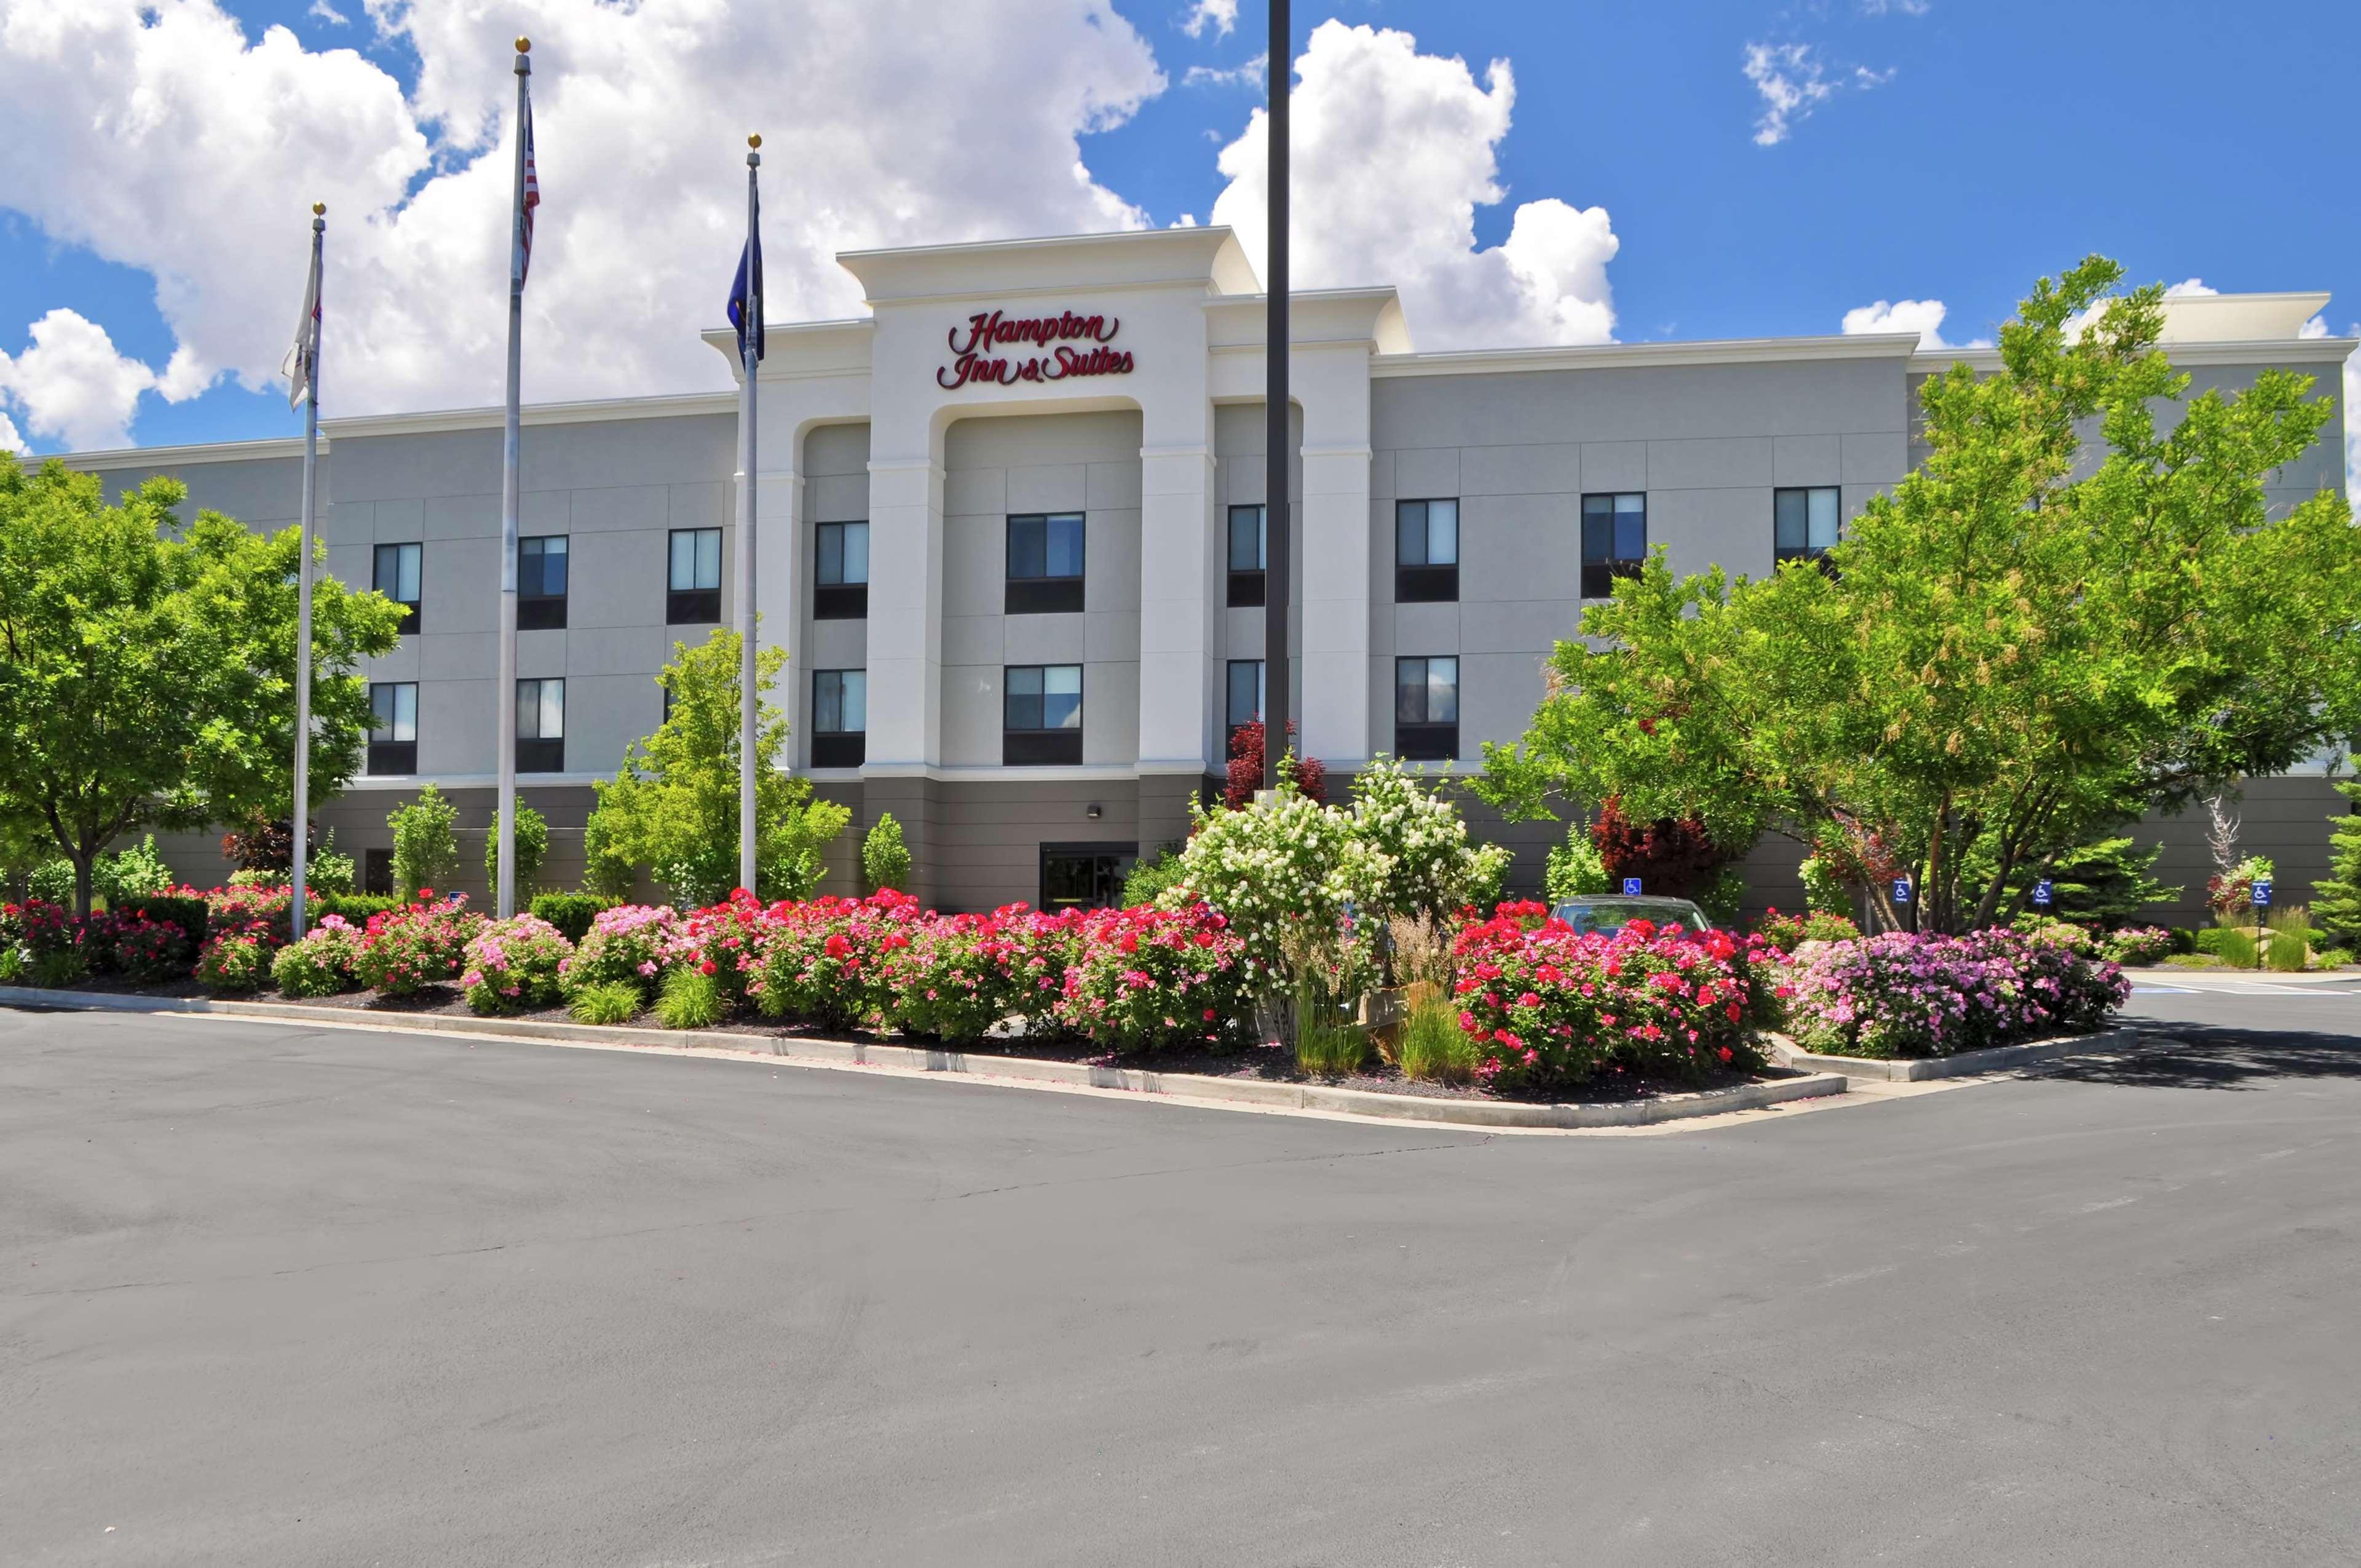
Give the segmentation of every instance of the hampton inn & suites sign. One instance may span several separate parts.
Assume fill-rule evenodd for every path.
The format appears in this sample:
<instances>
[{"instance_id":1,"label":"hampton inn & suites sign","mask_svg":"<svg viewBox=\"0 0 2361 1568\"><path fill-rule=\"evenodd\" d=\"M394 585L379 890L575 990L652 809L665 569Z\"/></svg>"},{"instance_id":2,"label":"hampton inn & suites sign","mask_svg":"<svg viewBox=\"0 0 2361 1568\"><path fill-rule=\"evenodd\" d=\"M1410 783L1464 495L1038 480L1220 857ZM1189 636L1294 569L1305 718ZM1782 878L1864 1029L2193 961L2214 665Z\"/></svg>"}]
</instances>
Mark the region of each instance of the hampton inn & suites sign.
<instances>
[{"instance_id":1,"label":"hampton inn & suites sign","mask_svg":"<svg viewBox=\"0 0 2361 1568\"><path fill-rule=\"evenodd\" d=\"M953 361L938 368L938 385L947 390L979 385L1011 386L1027 382L1046 383L1081 377L1127 374L1135 367L1131 352L1110 346L1119 329L1119 319L1064 312L1056 316L1013 319L997 311L970 316L964 329L954 325L947 335ZM1048 351L1019 356L1025 347ZM1005 356L997 350L1015 349Z\"/></svg>"}]
</instances>

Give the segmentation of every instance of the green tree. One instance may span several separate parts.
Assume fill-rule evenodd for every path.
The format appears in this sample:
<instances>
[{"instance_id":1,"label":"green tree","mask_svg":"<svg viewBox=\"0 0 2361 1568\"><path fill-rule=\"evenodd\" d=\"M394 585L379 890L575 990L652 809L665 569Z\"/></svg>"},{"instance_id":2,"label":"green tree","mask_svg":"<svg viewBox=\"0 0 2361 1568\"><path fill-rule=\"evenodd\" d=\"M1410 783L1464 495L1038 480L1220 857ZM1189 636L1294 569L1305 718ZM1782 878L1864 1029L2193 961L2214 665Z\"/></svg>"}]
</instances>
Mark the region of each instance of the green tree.
<instances>
[{"instance_id":1,"label":"green tree","mask_svg":"<svg viewBox=\"0 0 2361 1568\"><path fill-rule=\"evenodd\" d=\"M457 809L441 795L438 786L431 783L423 786L414 801L395 809L386 819L394 835L392 867L396 895L407 902L422 890L446 883L458 868L459 857L456 830Z\"/></svg>"},{"instance_id":2,"label":"green tree","mask_svg":"<svg viewBox=\"0 0 2361 1568\"><path fill-rule=\"evenodd\" d=\"M914 863L900 824L890 812L884 812L864 838L862 853L864 876L872 892L884 890L907 891Z\"/></svg>"},{"instance_id":3,"label":"green tree","mask_svg":"<svg viewBox=\"0 0 2361 1568\"><path fill-rule=\"evenodd\" d=\"M2345 780L2334 784L2350 804L2347 814L2331 818L2331 877L2314 883L2311 916L2313 922L2337 942L2349 948L2361 948L2361 782ZM2354 765L2361 768L2361 757L2355 757Z\"/></svg>"},{"instance_id":4,"label":"green tree","mask_svg":"<svg viewBox=\"0 0 2361 1568\"><path fill-rule=\"evenodd\" d=\"M2053 883L2049 915L2070 923L2110 929L2147 920L2152 906L2177 899L2181 890L2163 883L2151 874L2163 851L2161 843L2141 852L2129 836L2117 836L2065 850L2048 863L2029 862L2019 867L2004 897L2009 905L2031 906L2033 883L2045 877Z\"/></svg>"},{"instance_id":5,"label":"green tree","mask_svg":"<svg viewBox=\"0 0 2361 1568\"><path fill-rule=\"evenodd\" d=\"M155 477L108 507L96 477L71 472L53 459L31 474L0 452L0 815L45 838L74 865L76 907L89 910L94 861L107 842L144 824L192 829L256 815L290 816L293 751L297 530L261 536L211 510L184 525L177 514L186 491L177 481ZM312 805L325 801L357 770L369 715L358 660L395 646L400 609L374 593L352 594L323 574L315 583L313 658Z\"/></svg>"},{"instance_id":6,"label":"green tree","mask_svg":"<svg viewBox=\"0 0 2361 1568\"><path fill-rule=\"evenodd\" d=\"M644 868L685 906L710 904L727 896L739 879L739 635L719 628L700 646L675 643L675 658L656 678L671 697L669 715L654 734L632 743L615 779L597 784L598 803L589 823L598 861ZM847 828L851 813L840 804L812 798L808 781L788 775L776 765L789 729L774 705L765 699L785 661L785 651L771 647L757 653L757 894L766 899L807 897L821 879L825 846Z\"/></svg>"},{"instance_id":7,"label":"green tree","mask_svg":"<svg viewBox=\"0 0 2361 1568\"><path fill-rule=\"evenodd\" d=\"M517 856L515 892L518 904L528 907L533 895L539 873L547 850L549 832L545 817L518 795L512 829ZM485 842L485 867L489 886L497 889L499 874L499 846L497 823L487 831Z\"/></svg>"},{"instance_id":8,"label":"green tree","mask_svg":"<svg viewBox=\"0 0 2361 1568\"><path fill-rule=\"evenodd\" d=\"M2034 290L2001 334L1999 371L1956 366L1922 390L1927 462L1857 517L1823 571L1799 562L1757 582L1709 572L1675 579L1659 552L1553 654L1549 695L1517 746L1488 745L1483 794L1517 816L1543 815L1553 795L1622 801L1639 817L1699 815L1718 844L1747 844L1765 829L1794 839L1869 893L1883 924L1949 930L1988 925L2022 908L2020 871L2230 777L2280 773L2333 738L2361 730L2361 541L2344 499L2326 491L2272 518L2264 481L2312 445L2334 409L2301 375L2266 370L2245 393L2182 399L2188 384L2157 348L2161 293L2154 286L2110 299L2121 269L2096 257ZM1891 883L1906 874L1919 896L1896 905ZM2178 402L2181 417L2166 432L2158 414Z\"/></svg>"}]
</instances>

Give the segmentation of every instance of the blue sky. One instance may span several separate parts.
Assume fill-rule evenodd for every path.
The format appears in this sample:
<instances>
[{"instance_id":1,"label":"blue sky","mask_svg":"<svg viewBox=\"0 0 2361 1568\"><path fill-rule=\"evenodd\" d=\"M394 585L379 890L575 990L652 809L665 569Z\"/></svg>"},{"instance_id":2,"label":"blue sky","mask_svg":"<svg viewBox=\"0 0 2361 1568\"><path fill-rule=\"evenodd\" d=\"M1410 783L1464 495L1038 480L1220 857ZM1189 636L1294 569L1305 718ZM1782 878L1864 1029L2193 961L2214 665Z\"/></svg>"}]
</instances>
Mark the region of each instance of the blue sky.
<instances>
[{"instance_id":1,"label":"blue sky","mask_svg":"<svg viewBox=\"0 0 2361 1568\"><path fill-rule=\"evenodd\" d=\"M1722 0L1653 5L1530 0L1334 0L1296 7L1297 49L1327 18L1413 34L1418 56L1463 58L1480 84L1489 60L1511 61L1516 89L1509 127L1491 148L1507 199L1474 208L1477 249L1506 241L1519 204L1545 198L1607 212L1618 247L1606 269L1617 338L1722 337L1835 332L1846 312L1879 300L1941 300L1950 339L1988 336L2029 280L2098 249L2121 258L2136 280L2199 279L2222 291L2330 290L2333 331L2361 320L2361 232L2345 173L2351 71L2361 52L2361 6L2319 0L2253 9L2178 3L2050 5L2019 0L1836 0L1784 5ZM1267 22L1257 0L1238 0L1234 29L1184 30L1193 0L1113 0L1168 84L1137 99L1113 128L1080 130L1074 142L1093 181L1157 225L1210 215L1227 181L1215 159L1242 131L1263 90L1237 71L1260 52ZM60 308L104 328L116 356L159 378L188 327L158 305L159 273L177 265L113 234L83 243L0 164L0 353L23 355L30 324ZM408 97L420 90L422 50L441 47L426 26L384 36L351 0L339 26L305 0L220 0L251 45L280 23L310 51L351 49ZM222 370L206 391L172 402L157 389L137 393L127 431L142 445L269 435L299 428L281 395ZM1789 113L1782 138L1764 145L1765 94L1746 70L1750 49L1793 84L1819 83L1823 94ZM301 278L297 257L255 285L269 340L283 345ZM434 154L410 190L480 155L434 116L441 101L418 106ZM172 236L182 250L251 249L257 237L229 218ZM775 158L765 170L773 225L804 195L795 163ZM389 380L380 401L467 400L437 382ZM37 452L75 444L36 429L27 405L0 400ZM277 357L258 348L206 358L260 378ZM581 204L592 170L569 168L551 200ZM807 101L790 79L760 104L774 118ZM813 132L871 138L877 130L841 112ZM1334 264L1367 269L1386 261L1380 238ZM682 309L716 316L728 252L714 262L716 301ZM1056 181L1056 156L1016 150ZM665 318L642 330L677 339L681 324Z\"/></svg>"}]
</instances>

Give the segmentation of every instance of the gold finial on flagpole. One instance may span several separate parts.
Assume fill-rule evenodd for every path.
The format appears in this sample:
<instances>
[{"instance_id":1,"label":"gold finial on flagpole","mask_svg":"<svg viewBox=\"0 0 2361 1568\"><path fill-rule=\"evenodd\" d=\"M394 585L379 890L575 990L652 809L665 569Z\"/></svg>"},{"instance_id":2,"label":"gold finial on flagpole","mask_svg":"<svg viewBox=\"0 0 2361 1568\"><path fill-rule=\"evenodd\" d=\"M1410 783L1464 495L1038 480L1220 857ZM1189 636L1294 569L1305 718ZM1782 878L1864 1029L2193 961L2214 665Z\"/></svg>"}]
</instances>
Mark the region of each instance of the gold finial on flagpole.
<instances>
[{"instance_id":1,"label":"gold finial on flagpole","mask_svg":"<svg viewBox=\"0 0 2361 1568\"><path fill-rule=\"evenodd\" d=\"M312 209L316 216L324 215L326 210L324 203L314 203Z\"/></svg>"},{"instance_id":2,"label":"gold finial on flagpole","mask_svg":"<svg viewBox=\"0 0 2361 1568\"><path fill-rule=\"evenodd\" d=\"M530 53L531 42L528 37L519 36L515 40L515 49L518 53Z\"/></svg>"},{"instance_id":3,"label":"gold finial on flagpole","mask_svg":"<svg viewBox=\"0 0 2361 1568\"><path fill-rule=\"evenodd\" d=\"M752 148L759 149L762 144L762 137L758 134L752 134L748 137L748 145Z\"/></svg>"}]
</instances>

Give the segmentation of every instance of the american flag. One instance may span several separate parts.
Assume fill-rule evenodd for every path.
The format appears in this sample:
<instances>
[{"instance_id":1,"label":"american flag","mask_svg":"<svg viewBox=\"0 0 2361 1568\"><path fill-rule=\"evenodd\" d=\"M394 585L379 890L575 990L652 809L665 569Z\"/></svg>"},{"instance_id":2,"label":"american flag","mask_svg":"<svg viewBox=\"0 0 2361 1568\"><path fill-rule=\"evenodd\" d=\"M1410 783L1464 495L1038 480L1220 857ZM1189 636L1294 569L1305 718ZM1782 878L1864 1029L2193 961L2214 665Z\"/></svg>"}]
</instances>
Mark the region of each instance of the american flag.
<instances>
[{"instance_id":1,"label":"american flag","mask_svg":"<svg viewBox=\"0 0 2361 1568\"><path fill-rule=\"evenodd\" d=\"M540 202L535 165L531 104L528 92L525 99L522 122L523 172L521 219L515 253L514 276L520 288L528 275L533 232L534 212Z\"/></svg>"}]
</instances>

